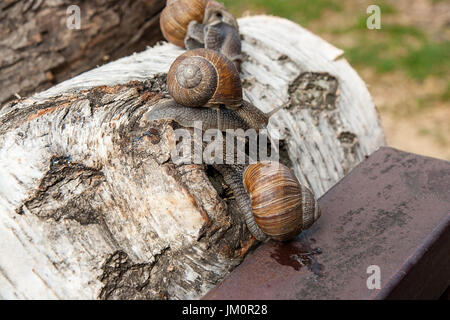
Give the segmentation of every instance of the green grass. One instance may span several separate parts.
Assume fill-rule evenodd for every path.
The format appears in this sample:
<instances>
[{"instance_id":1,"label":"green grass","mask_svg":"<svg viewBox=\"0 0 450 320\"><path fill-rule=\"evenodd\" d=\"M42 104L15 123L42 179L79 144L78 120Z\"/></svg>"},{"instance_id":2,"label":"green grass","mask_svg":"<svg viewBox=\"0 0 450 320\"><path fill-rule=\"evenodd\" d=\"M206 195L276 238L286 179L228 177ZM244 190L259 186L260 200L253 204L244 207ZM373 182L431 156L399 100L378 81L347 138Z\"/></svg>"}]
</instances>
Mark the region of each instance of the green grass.
<instances>
[{"instance_id":1,"label":"green grass","mask_svg":"<svg viewBox=\"0 0 450 320\"><path fill-rule=\"evenodd\" d=\"M374 4L376 4L380 7L380 11L382 15L390 14L394 14L398 12L397 11L393 6L389 4L384 1L378 1Z\"/></svg>"},{"instance_id":2,"label":"green grass","mask_svg":"<svg viewBox=\"0 0 450 320\"><path fill-rule=\"evenodd\" d=\"M380 73L391 72L395 70L403 70L410 77L418 80L422 80L428 76L444 76L450 69L450 42L443 42L439 43L431 40L421 31L415 27L396 24L387 24L382 22L381 29L377 30L368 30L366 26L366 16L359 16L352 26L334 30L334 34L350 34L357 39L356 45L344 48L346 52L346 56L351 63L360 66L367 66L374 67L376 71Z\"/></svg>"},{"instance_id":3,"label":"green grass","mask_svg":"<svg viewBox=\"0 0 450 320\"><path fill-rule=\"evenodd\" d=\"M387 16L393 17L398 13L396 9L386 1L374 1L381 9L381 30L367 30L366 22L368 15L362 7L356 8L345 7L339 0L220 0L235 16L241 16L244 11L248 10L253 13L265 13L287 18L307 27L311 22L320 21L326 9L343 15L342 24L338 25L328 25L325 20L319 31L342 36L351 36L355 40L353 45L344 47L348 61L357 67L372 67L379 73L385 73L397 70L402 70L410 77L420 81L429 76L443 77L450 69L450 42L439 43L429 39L427 35L415 27L394 23L386 23L383 18ZM348 21L349 16L356 20L348 26Z\"/></svg>"},{"instance_id":4,"label":"green grass","mask_svg":"<svg viewBox=\"0 0 450 320\"><path fill-rule=\"evenodd\" d=\"M421 80L430 75L442 77L449 73L450 67L450 42L436 43L426 40L418 50L413 50L404 57L399 58L402 67L408 72L411 77Z\"/></svg>"},{"instance_id":5,"label":"green grass","mask_svg":"<svg viewBox=\"0 0 450 320\"><path fill-rule=\"evenodd\" d=\"M243 11L248 10L261 12L286 18L299 23L305 26L310 22L319 19L325 10L341 11L342 8L338 1L330 0L247 0L221 0L231 12L237 16L241 15Z\"/></svg>"},{"instance_id":6,"label":"green grass","mask_svg":"<svg viewBox=\"0 0 450 320\"><path fill-rule=\"evenodd\" d=\"M419 97L417 100L417 107L420 111L427 108L434 107L437 103L441 102L446 103L450 101L450 82L447 82L446 88L441 92L439 93L431 94L425 95L427 96Z\"/></svg>"},{"instance_id":7,"label":"green grass","mask_svg":"<svg viewBox=\"0 0 450 320\"><path fill-rule=\"evenodd\" d=\"M450 100L450 82L447 82L447 85L445 90L441 95L440 100L444 102L449 102Z\"/></svg>"},{"instance_id":8,"label":"green grass","mask_svg":"<svg viewBox=\"0 0 450 320\"><path fill-rule=\"evenodd\" d=\"M372 31L375 32L385 33L385 37L377 39L372 39L363 35L359 35L358 45L346 48L346 56L352 64L363 66L369 66L374 67L376 71L381 73L390 72L396 70L403 70L410 77L418 80L422 80L429 76L435 76L440 77L446 75L450 69L450 42L438 43L425 38L422 35L418 36L415 32L410 30L407 34L413 37L405 37L406 33L399 33L400 26L388 26L382 31Z\"/></svg>"}]
</instances>

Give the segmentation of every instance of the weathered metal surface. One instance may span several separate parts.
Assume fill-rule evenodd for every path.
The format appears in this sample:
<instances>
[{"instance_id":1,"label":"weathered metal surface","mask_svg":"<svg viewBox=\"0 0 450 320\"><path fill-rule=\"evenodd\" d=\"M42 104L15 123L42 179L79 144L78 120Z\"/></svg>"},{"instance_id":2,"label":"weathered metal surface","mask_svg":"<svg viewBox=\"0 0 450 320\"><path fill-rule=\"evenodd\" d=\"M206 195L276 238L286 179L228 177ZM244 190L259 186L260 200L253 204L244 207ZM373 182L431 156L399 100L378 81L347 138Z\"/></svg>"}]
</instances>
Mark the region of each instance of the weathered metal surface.
<instances>
[{"instance_id":1,"label":"weathered metal surface","mask_svg":"<svg viewBox=\"0 0 450 320\"><path fill-rule=\"evenodd\" d=\"M248 256L242 264L232 272L230 276L206 295L203 299L343 299L438 298L450 284L450 162L407 153L390 148L382 147L352 171L322 197L319 201L323 216L308 230L291 242L282 244L271 241L261 246ZM367 280L373 273L367 274L367 268L373 265L380 266L381 289L368 289Z\"/></svg>"}]
</instances>

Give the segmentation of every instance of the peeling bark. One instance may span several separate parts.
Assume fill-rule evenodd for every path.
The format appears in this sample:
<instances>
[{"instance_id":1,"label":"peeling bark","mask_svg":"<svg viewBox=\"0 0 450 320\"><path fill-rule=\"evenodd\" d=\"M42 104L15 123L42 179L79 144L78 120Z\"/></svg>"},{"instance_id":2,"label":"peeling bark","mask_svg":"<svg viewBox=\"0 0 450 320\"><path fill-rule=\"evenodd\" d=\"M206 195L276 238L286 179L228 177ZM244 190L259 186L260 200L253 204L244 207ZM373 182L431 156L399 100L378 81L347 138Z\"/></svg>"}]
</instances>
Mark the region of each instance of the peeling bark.
<instances>
[{"instance_id":1,"label":"peeling bark","mask_svg":"<svg viewBox=\"0 0 450 320\"><path fill-rule=\"evenodd\" d=\"M170 65L183 50L170 44L162 44L87 72L26 99L14 100L0 108L0 298L173 299L198 299L228 274L257 243L249 234L231 191L218 171L207 165L174 165L169 152L175 145L174 122L165 120L149 121L146 116L166 95L165 78ZM283 104L288 106L272 117L268 127L271 135L281 138L281 161L292 167L298 178L320 196L354 166L385 142L375 108L363 82L341 56L342 52L293 23L279 18L262 16L239 19L245 57L242 67L245 99L267 112Z\"/></svg>"}]
</instances>

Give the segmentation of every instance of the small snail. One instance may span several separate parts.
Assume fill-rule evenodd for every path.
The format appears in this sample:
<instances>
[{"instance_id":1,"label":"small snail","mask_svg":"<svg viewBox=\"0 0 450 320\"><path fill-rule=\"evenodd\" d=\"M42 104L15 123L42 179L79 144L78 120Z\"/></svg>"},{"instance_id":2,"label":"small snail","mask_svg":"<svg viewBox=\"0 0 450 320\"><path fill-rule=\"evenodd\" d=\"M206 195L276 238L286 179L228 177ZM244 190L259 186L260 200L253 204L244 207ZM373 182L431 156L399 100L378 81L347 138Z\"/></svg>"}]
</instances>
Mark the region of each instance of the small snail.
<instances>
[{"instance_id":1,"label":"small snail","mask_svg":"<svg viewBox=\"0 0 450 320\"><path fill-rule=\"evenodd\" d=\"M212 128L217 128L223 131L227 129L241 129L245 130L252 128L258 131L267 126L270 116L285 106L277 108L269 113L263 112L253 105L242 98L242 88L238 71L231 61L219 52L206 49L196 49L187 51L178 57L171 66L167 76L168 90L172 99L159 104L149 112L147 116L148 120L167 119L173 120L185 127L193 127L195 120L202 121L204 130Z\"/></svg>"},{"instance_id":2,"label":"small snail","mask_svg":"<svg viewBox=\"0 0 450 320\"><path fill-rule=\"evenodd\" d=\"M168 2L160 17L160 24L163 35L170 42L176 45L190 49L203 48L215 50L221 52L231 60L239 70L242 57L241 52L241 44L237 22L233 15L221 4L213 0L173 0Z\"/></svg>"},{"instance_id":3,"label":"small snail","mask_svg":"<svg viewBox=\"0 0 450 320\"><path fill-rule=\"evenodd\" d=\"M172 104L172 107L166 105L164 111L159 108L155 109L151 119L161 118L163 113L164 117L174 120L186 126L183 120L190 119L202 120L205 126L215 127L221 130L232 129L245 129L252 128L258 130L266 126L272 113L266 114L242 98L242 88L239 73L233 63L226 57L219 52L207 49L197 49L187 51L178 57L170 67L167 78L168 91L177 104L187 108L183 108ZM216 109L216 113L211 113L211 110L206 110L205 106ZM203 111L189 111L193 108L202 107ZM169 109L173 111L171 114L167 113Z\"/></svg>"},{"instance_id":4,"label":"small snail","mask_svg":"<svg viewBox=\"0 0 450 320\"><path fill-rule=\"evenodd\" d=\"M276 162L257 162L259 163L249 165L245 170L243 174L243 185L250 197L253 216L255 222L261 231L275 240L282 241L288 240L298 235L301 231L309 228L320 216L320 211L313 194L309 189L299 183L294 174L285 166ZM255 231L249 226L250 231L258 238L258 230Z\"/></svg>"},{"instance_id":5,"label":"small snail","mask_svg":"<svg viewBox=\"0 0 450 320\"><path fill-rule=\"evenodd\" d=\"M164 37L170 42L180 47L184 47L184 40L189 22L194 21L203 22L207 0L168 0L166 6L162 12L160 18L160 26Z\"/></svg>"}]
</instances>

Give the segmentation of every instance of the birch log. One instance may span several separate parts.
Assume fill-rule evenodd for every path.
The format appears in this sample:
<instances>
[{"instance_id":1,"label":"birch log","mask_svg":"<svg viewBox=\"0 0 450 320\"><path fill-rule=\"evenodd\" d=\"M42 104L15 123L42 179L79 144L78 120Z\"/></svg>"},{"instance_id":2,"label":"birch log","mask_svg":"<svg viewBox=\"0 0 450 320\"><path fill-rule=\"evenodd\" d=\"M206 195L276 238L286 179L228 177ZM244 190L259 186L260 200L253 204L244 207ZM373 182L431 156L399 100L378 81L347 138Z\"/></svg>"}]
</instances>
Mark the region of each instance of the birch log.
<instances>
[{"instance_id":1,"label":"birch log","mask_svg":"<svg viewBox=\"0 0 450 320\"><path fill-rule=\"evenodd\" d=\"M175 143L173 124L169 121L148 122L145 116L158 102L165 90L165 75L171 63L183 50L165 43L82 74L29 98L7 104L0 112L0 298L53 299L198 299L224 278L256 243L248 232L227 187L217 172L203 165L173 165L169 152ZM270 133L282 139L282 160L290 164L299 179L320 196L369 154L385 143L376 109L364 83L342 56L343 52L290 21L267 15L238 19L246 58L242 65L244 97L266 112L286 103L287 107L274 115L269 124Z\"/></svg>"}]
</instances>

